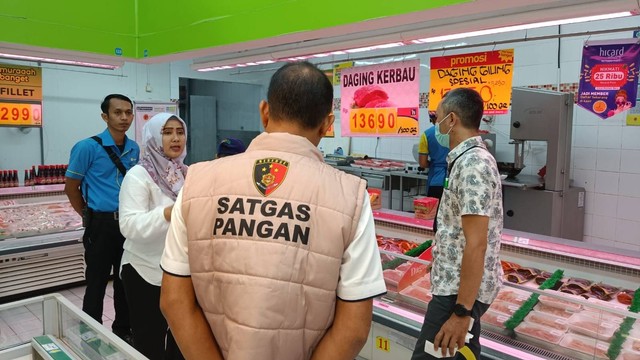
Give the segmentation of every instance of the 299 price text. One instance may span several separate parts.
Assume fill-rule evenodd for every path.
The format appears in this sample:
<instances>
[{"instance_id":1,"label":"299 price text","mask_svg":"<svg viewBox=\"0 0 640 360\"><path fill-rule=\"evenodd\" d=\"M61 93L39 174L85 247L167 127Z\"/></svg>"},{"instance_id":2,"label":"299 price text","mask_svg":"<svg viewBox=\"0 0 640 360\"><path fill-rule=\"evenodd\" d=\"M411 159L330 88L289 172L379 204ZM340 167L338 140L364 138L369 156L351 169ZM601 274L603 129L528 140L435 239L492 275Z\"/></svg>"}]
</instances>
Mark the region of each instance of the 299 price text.
<instances>
[{"instance_id":1,"label":"299 price text","mask_svg":"<svg viewBox=\"0 0 640 360\"><path fill-rule=\"evenodd\" d=\"M0 103L0 125L5 126L40 126L42 123L41 104L7 103Z\"/></svg>"}]
</instances>

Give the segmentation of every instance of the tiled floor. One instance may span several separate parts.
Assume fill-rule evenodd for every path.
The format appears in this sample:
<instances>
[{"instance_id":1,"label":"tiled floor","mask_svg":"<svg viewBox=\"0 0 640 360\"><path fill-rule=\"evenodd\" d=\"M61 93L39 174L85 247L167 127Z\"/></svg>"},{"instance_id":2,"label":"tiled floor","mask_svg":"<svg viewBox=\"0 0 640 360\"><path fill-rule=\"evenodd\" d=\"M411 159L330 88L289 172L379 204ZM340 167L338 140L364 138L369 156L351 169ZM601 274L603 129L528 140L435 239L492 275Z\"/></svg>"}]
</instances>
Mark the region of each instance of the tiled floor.
<instances>
[{"instance_id":1,"label":"tiled floor","mask_svg":"<svg viewBox=\"0 0 640 360\"><path fill-rule=\"evenodd\" d=\"M43 327L42 320L42 305L40 303L14 308L10 310L0 311L0 348L6 347L30 340L34 336L41 335ZM111 329L115 311L113 305L113 289L111 281L107 288L104 301L103 320L103 324L107 329ZM84 295L85 286L77 287L59 291L58 292L69 300L81 310L82 304L82 299Z\"/></svg>"}]
</instances>

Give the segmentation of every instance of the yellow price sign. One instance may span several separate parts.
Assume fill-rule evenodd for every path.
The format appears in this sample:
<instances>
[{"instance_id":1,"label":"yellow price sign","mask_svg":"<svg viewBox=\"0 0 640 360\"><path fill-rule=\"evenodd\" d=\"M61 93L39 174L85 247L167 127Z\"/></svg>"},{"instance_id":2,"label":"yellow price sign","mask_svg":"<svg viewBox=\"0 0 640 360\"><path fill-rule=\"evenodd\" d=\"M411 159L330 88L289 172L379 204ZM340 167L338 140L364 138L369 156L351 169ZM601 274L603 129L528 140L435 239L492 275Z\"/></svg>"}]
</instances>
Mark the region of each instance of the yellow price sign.
<instances>
[{"instance_id":1,"label":"yellow price sign","mask_svg":"<svg viewBox=\"0 0 640 360\"><path fill-rule=\"evenodd\" d=\"M349 116L350 120L350 129L352 133L365 134L369 134L390 133L394 134L398 132L397 109L395 108L363 108L361 109L352 109Z\"/></svg>"},{"instance_id":2,"label":"yellow price sign","mask_svg":"<svg viewBox=\"0 0 640 360\"><path fill-rule=\"evenodd\" d=\"M42 126L42 109L41 104L11 103L0 102L0 126Z\"/></svg>"},{"instance_id":3,"label":"yellow price sign","mask_svg":"<svg viewBox=\"0 0 640 360\"><path fill-rule=\"evenodd\" d=\"M389 339L379 336L377 336L375 342L377 350L378 349L386 352L390 352L390 343Z\"/></svg>"}]
</instances>

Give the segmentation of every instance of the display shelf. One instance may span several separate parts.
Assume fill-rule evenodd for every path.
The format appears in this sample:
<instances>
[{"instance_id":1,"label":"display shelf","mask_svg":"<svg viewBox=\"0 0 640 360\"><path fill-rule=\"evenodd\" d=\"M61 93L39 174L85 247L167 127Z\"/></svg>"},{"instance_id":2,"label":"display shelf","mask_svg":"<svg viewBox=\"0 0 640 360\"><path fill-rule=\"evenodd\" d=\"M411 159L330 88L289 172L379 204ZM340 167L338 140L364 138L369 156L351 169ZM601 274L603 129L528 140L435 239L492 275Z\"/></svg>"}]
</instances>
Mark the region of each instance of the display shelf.
<instances>
[{"instance_id":1,"label":"display shelf","mask_svg":"<svg viewBox=\"0 0 640 360\"><path fill-rule=\"evenodd\" d=\"M41 185L31 186L25 187L25 186L9 188L0 188L0 198L7 196L13 196L28 195L58 192L64 191L65 184L54 184L50 185Z\"/></svg>"},{"instance_id":2,"label":"display shelf","mask_svg":"<svg viewBox=\"0 0 640 360\"><path fill-rule=\"evenodd\" d=\"M63 192L64 184L3 189L4 196L0 196L4 206L0 206L0 213L6 216L0 220L2 227L0 234L0 293L0 298L18 298L24 294L84 281L84 247L82 242L83 230L79 216L70 207L67 199ZM41 210L36 220L25 222L14 211L31 209L45 208L51 206L50 213ZM39 228L39 224L44 224L43 228Z\"/></svg>"},{"instance_id":3,"label":"display shelf","mask_svg":"<svg viewBox=\"0 0 640 360\"><path fill-rule=\"evenodd\" d=\"M612 249L600 248L596 249L586 243L514 231L504 230L500 255L502 259L552 272L557 269L564 270L564 281L570 277L583 277L595 283L602 283L635 290L638 286L640 254ZM593 354L577 353L571 346L574 334L583 335L589 331L579 332L578 324L586 317L592 317L595 321L612 323L614 327L623 319L629 317L640 320L640 316L630 312L614 298L608 302L571 296L557 291L539 291L532 280L526 285L516 285L505 282L504 288L523 293L527 299L534 293L549 304L550 299L557 299L556 303L567 301L580 311L569 313L569 319L563 321L574 324L567 328L562 327L563 346L541 342L526 334L526 326L515 331L497 327L484 321L480 340L483 347L483 358L506 360L552 359L557 360L590 359L601 359ZM391 348L395 348L394 354L411 354L413 344L405 339L410 336L414 345L422 322L426 306L419 306L400 295L396 288L390 285L388 294L374 300L374 324L369 345L360 355L365 358L379 360L392 359L387 352L382 351L375 346L380 337L392 343ZM386 210L374 212L377 233L386 236L408 239L413 235L415 239L423 241L433 236L430 224L416 221L412 214ZM599 338L606 335L590 332L596 337L590 337L598 352L609 343ZM534 312L546 311L544 307L536 306ZM491 307L492 311L499 311L499 307ZM405 348L400 353L398 347ZM637 330L640 335L640 325Z\"/></svg>"},{"instance_id":4,"label":"display shelf","mask_svg":"<svg viewBox=\"0 0 640 360\"><path fill-rule=\"evenodd\" d=\"M0 305L0 311L5 319L13 319L30 323L28 327L15 324L9 324L8 328L3 328L4 332L0 338L0 360L5 360L21 358L34 359L108 359L112 360L127 359L147 359L143 355L59 294L48 294L40 296Z\"/></svg>"},{"instance_id":5,"label":"display shelf","mask_svg":"<svg viewBox=\"0 0 640 360\"><path fill-rule=\"evenodd\" d=\"M425 230L432 231L433 227L433 220L417 219L419 218L412 217L412 213L386 209L373 210L374 219L377 221L382 221L398 225L413 227L418 228Z\"/></svg>"}]
</instances>

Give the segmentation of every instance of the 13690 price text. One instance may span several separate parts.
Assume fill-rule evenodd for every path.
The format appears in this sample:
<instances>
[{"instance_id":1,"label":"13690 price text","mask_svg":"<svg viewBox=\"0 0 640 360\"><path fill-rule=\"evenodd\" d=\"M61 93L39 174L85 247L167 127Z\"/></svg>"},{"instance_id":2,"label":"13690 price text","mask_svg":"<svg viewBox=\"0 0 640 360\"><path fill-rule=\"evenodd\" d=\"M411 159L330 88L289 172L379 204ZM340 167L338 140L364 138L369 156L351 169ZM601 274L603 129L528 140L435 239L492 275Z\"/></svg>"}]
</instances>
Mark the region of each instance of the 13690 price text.
<instances>
[{"instance_id":1,"label":"13690 price text","mask_svg":"<svg viewBox=\"0 0 640 360\"><path fill-rule=\"evenodd\" d=\"M395 108L376 108L368 109L355 109L350 112L350 127L352 132L363 133L387 133L396 132L398 124L396 110Z\"/></svg>"}]
</instances>

